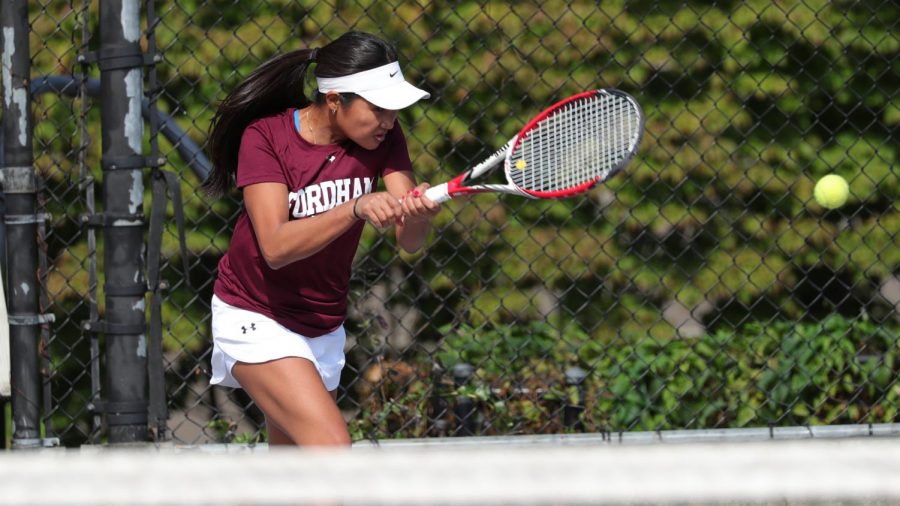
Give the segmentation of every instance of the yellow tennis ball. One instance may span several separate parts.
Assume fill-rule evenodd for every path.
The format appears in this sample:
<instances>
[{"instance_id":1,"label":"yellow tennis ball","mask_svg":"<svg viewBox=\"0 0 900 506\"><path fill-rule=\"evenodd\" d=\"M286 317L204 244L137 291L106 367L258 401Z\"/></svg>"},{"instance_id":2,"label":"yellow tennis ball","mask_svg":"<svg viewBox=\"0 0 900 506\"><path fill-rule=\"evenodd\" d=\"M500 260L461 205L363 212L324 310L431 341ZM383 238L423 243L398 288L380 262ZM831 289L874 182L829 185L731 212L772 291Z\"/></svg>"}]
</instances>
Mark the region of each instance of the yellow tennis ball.
<instances>
[{"instance_id":1,"label":"yellow tennis ball","mask_svg":"<svg viewBox=\"0 0 900 506\"><path fill-rule=\"evenodd\" d=\"M527 164L524 159L520 159L516 161L515 166L517 169L522 170L526 167Z\"/></svg>"},{"instance_id":2,"label":"yellow tennis ball","mask_svg":"<svg viewBox=\"0 0 900 506\"><path fill-rule=\"evenodd\" d=\"M815 186L814 193L815 200L822 206L829 209L835 209L840 207L846 203L849 193L849 189L848 184L844 178L838 175L832 174L820 179Z\"/></svg>"}]
</instances>

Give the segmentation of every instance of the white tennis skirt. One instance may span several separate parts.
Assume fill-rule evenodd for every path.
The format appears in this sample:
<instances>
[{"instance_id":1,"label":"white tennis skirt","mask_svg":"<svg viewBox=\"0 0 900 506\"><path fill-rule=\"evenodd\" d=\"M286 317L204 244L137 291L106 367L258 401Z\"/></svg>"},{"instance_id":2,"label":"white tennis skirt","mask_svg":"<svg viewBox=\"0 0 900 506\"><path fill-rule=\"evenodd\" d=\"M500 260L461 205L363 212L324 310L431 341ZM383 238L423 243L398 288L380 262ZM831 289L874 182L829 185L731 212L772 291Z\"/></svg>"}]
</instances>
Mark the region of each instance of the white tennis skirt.
<instances>
[{"instance_id":1,"label":"white tennis skirt","mask_svg":"<svg viewBox=\"0 0 900 506\"><path fill-rule=\"evenodd\" d=\"M345 364L344 350L346 335L343 326L327 334L314 338L309 338L290 330L266 316L230 305L213 295L211 303L213 346L211 362L212 370L211 385L240 388L240 383L232 376L232 368L236 362L261 363L287 357L301 357L309 360L315 365L328 391L338 388L341 371Z\"/></svg>"}]
</instances>

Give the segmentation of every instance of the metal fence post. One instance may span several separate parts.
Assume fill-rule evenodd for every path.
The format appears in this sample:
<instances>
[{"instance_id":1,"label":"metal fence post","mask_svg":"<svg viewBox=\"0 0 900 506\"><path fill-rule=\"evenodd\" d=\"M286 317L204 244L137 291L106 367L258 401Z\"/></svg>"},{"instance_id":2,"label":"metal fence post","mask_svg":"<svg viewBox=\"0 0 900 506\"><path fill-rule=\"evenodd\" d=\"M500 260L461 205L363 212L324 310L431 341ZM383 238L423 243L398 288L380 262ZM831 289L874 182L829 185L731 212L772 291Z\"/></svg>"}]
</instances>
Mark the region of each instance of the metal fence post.
<instances>
[{"instance_id":1,"label":"metal fence post","mask_svg":"<svg viewBox=\"0 0 900 506\"><path fill-rule=\"evenodd\" d=\"M432 387L430 399L430 411L428 432L430 436L441 436L446 434L448 425L446 418L447 410L447 401L443 396L442 388L440 387L445 370L437 363L433 363L431 373L431 381Z\"/></svg>"},{"instance_id":2,"label":"metal fence post","mask_svg":"<svg viewBox=\"0 0 900 506\"><path fill-rule=\"evenodd\" d=\"M141 109L143 94L143 55L140 45L140 0L103 0L100 4L100 45L96 60L101 72L101 112L104 215L94 218L94 226L103 226L105 273L106 321L98 322L100 331L106 335L106 376L107 398L99 407L107 416L109 442L114 443L147 440L147 342L145 326L145 294L143 238L144 229L143 208L144 185L142 172L147 163L142 156L143 128Z\"/></svg>"},{"instance_id":3,"label":"metal fence post","mask_svg":"<svg viewBox=\"0 0 900 506\"><path fill-rule=\"evenodd\" d=\"M8 256L8 285L11 362L13 429L12 444L14 448L41 447L40 428L41 389L38 356L39 293L36 233L36 224L43 216L36 213L36 181L33 166L32 141L32 120L30 112L30 95L28 91L30 72L28 6L25 0L4 1L2 11L3 49L2 83L4 88L3 143L4 166L2 176L6 207L4 218L7 229L7 244L16 244Z\"/></svg>"},{"instance_id":4,"label":"metal fence post","mask_svg":"<svg viewBox=\"0 0 900 506\"><path fill-rule=\"evenodd\" d=\"M566 394L563 416L563 424L566 429L580 431L584 431L584 425L580 417L585 408L584 403L584 381L587 377L587 372L578 367L572 367L565 370L566 390Z\"/></svg>"},{"instance_id":5,"label":"metal fence post","mask_svg":"<svg viewBox=\"0 0 900 506\"><path fill-rule=\"evenodd\" d=\"M475 435L476 429L476 422L475 403L471 396L457 394L456 399L456 404L454 411L457 425L454 435L459 436L471 436ZM458 363L452 368L452 372L455 386L457 391L462 387L469 385L473 376L475 371L475 367L466 363Z\"/></svg>"}]
</instances>

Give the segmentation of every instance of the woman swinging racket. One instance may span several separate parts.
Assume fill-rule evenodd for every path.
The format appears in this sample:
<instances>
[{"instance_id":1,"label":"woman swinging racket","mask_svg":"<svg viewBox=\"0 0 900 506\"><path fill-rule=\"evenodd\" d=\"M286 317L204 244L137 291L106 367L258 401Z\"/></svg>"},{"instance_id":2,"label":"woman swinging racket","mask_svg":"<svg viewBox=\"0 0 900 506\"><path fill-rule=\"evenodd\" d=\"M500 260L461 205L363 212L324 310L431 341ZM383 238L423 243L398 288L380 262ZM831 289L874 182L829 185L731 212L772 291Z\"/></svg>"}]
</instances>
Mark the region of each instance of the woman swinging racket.
<instances>
[{"instance_id":1,"label":"woman swinging racket","mask_svg":"<svg viewBox=\"0 0 900 506\"><path fill-rule=\"evenodd\" d=\"M393 227L399 246L410 252L421 248L438 205L423 197L427 184L416 185L403 133L397 121L397 111L430 96L404 80L395 48L369 33L349 32L321 48L300 50L281 55L263 64L224 99L211 126L210 147L214 169L205 185L212 195L221 195L234 183L243 193L244 209L237 222L228 251L220 261L212 302L213 355L211 384L243 388L266 416L270 445L350 445L349 432L335 401L344 360L345 320L351 265L366 221L381 229ZM317 90L311 102L303 94L303 82L312 63ZM385 191L376 191L379 179L383 179Z\"/></svg>"}]
</instances>

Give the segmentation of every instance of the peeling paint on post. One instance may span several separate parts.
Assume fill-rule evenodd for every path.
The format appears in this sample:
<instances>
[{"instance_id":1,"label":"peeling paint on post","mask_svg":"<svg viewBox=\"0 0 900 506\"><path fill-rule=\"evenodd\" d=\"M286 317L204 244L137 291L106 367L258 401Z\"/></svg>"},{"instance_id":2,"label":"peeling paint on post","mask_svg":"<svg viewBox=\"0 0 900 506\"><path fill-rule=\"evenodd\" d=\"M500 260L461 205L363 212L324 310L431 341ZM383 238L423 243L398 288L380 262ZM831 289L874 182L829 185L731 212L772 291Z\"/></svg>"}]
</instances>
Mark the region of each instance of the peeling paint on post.
<instances>
[{"instance_id":1,"label":"peeling paint on post","mask_svg":"<svg viewBox=\"0 0 900 506\"><path fill-rule=\"evenodd\" d=\"M100 68L103 176L103 198L105 212L116 216L115 220L108 221L103 230L106 284L117 289L105 292L107 324L117 325L117 331L106 333L106 402L131 406L130 411L107 412L108 435L110 443L126 443L147 440L146 410L136 408L147 403L147 338L145 333L144 289L143 199L144 193L142 145L144 131L142 113L143 85L143 56L138 43L140 36L140 0L100 0L100 55L106 47L118 53L118 59L98 60Z\"/></svg>"},{"instance_id":2,"label":"peeling paint on post","mask_svg":"<svg viewBox=\"0 0 900 506\"><path fill-rule=\"evenodd\" d=\"M13 57L16 51L15 28L3 26L3 35L2 74L2 81L4 92L4 100L5 110L13 113L18 129L18 135L11 137L18 140L20 146L27 146L28 122L28 115L24 113L28 112L28 96L27 89L23 86L15 87L13 80Z\"/></svg>"},{"instance_id":3,"label":"peeling paint on post","mask_svg":"<svg viewBox=\"0 0 900 506\"><path fill-rule=\"evenodd\" d=\"M129 195L128 209L130 214L136 214L143 205L143 197L144 189L142 173L138 171L132 171L131 178L131 184L128 195Z\"/></svg>"},{"instance_id":4,"label":"peeling paint on post","mask_svg":"<svg viewBox=\"0 0 900 506\"><path fill-rule=\"evenodd\" d=\"M6 141L3 145L4 170L32 174L33 161L29 87L30 67L28 4L27 0L4 0L0 5L0 25L2 29L2 78L4 110L2 120L3 135ZM35 323L10 324L10 340L13 432L12 443L14 448L29 448L42 446L40 423L42 400L38 345L40 339L39 328ZM40 311L39 298L40 294L35 284L38 270L37 225L34 218L6 223L6 242L16 247L7 249L7 280L10 288L8 310L10 316L38 315ZM28 177L25 184L13 183L13 177L5 182L17 186L14 192L4 186L4 197L7 216L33 217L37 215L37 207L34 180Z\"/></svg>"},{"instance_id":5,"label":"peeling paint on post","mask_svg":"<svg viewBox=\"0 0 900 506\"><path fill-rule=\"evenodd\" d=\"M141 112L141 105L143 89L142 86L142 73L141 69L131 69L126 75L124 80L125 84L126 94L128 98L128 111L125 116L124 121L124 131L129 147L136 153L141 153L142 149L143 129L143 124Z\"/></svg>"},{"instance_id":6,"label":"peeling paint on post","mask_svg":"<svg viewBox=\"0 0 900 506\"><path fill-rule=\"evenodd\" d=\"M145 360L146 360L147 356L147 344L146 335L142 334L138 336L138 345L136 351L136 356Z\"/></svg>"},{"instance_id":7,"label":"peeling paint on post","mask_svg":"<svg viewBox=\"0 0 900 506\"><path fill-rule=\"evenodd\" d=\"M137 1L125 1L122 5L120 21L124 40L131 42L137 42L140 36L140 3Z\"/></svg>"}]
</instances>

